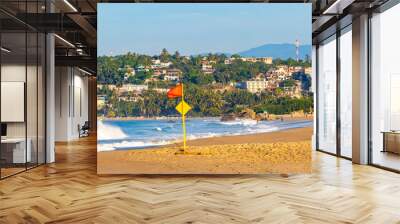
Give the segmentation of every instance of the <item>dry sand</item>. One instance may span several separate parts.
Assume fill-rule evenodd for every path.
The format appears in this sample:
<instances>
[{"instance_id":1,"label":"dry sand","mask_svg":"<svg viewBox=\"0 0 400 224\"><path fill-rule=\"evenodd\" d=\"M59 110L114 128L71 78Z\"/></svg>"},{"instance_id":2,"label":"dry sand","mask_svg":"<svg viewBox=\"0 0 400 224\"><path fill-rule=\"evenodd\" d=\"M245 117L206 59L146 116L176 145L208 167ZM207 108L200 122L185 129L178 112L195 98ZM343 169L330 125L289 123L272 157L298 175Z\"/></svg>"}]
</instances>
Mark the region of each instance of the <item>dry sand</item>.
<instances>
[{"instance_id":1,"label":"dry sand","mask_svg":"<svg viewBox=\"0 0 400 224\"><path fill-rule=\"evenodd\" d=\"M312 128L299 128L282 131L266 133L236 136L228 136L194 140L188 142L189 147L186 154L176 154L182 147L177 144L157 148L138 150L123 150L103 152L98 152L98 164L97 169L99 174L243 174L266 173L307 173L311 172L311 141Z\"/></svg>"}]
</instances>

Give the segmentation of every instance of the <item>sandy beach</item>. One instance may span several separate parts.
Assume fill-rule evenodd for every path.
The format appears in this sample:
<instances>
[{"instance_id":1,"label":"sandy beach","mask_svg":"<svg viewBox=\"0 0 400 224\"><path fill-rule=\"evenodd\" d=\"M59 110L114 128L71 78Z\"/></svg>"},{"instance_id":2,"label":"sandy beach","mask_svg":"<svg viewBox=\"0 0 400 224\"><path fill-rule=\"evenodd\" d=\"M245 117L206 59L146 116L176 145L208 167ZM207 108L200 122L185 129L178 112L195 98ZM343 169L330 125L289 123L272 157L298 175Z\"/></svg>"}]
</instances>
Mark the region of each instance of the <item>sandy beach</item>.
<instances>
[{"instance_id":1,"label":"sandy beach","mask_svg":"<svg viewBox=\"0 0 400 224\"><path fill-rule=\"evenodd\" d=\"M193 140L188 142L189 147L186 154L177 154L181 148L180 144L169 145L156 148L137 150L119 150L102 152L98 152L98 174L224 174L285 173L307 173L311 172L311 146L310 141L313 128L309 128L298 128L275 132L236 136L227 136Z\"/></svg>"}]
</instances>

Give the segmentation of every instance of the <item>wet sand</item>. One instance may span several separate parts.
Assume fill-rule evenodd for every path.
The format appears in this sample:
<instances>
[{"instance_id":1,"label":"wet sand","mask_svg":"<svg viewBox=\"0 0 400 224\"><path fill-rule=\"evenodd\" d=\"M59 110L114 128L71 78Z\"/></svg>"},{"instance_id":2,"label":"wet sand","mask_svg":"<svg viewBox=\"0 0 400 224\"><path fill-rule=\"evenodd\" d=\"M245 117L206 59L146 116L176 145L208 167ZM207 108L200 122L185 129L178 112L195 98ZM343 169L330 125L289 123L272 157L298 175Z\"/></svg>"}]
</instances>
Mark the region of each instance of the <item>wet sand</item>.
<instances>
[{"instance_id":1,"label":"wet sand","mask_svg":"<svg viewBox=\"0 0 400 224\"><path fill-rule=\"evenodd\" d=\"M181 149L181 144L176 144L148 149L120 150L114 151L98 152L98 164L97 169L99 174L228 174L281 173L307 173L311 172L311 142L312 128L299 128L282 131L247 135L218 137L193 140L188 142L188 148L184 154L179 153Z\"/></svg>"}]
</instances>

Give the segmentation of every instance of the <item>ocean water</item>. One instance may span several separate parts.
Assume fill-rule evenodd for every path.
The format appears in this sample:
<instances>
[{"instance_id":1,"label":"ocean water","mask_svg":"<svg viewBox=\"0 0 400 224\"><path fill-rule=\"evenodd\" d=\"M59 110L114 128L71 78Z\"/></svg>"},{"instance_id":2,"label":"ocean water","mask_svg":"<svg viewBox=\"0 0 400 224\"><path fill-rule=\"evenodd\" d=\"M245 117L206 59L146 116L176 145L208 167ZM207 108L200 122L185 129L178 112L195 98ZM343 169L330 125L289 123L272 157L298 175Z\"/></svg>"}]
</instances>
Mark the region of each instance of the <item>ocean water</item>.
<instances>
[{"instance_id":1,"label":"ocean water","mask_svg":"<svg viewBox=\"0 0 400 224\"><path fill-rule=\"evenodd\" d=\"M182 126L180 120L112 120L102 121L98 120L98 151L122 150L127 149L137 149L168 144L182 140ZM187 134L188 139L194 139L221 136L236 135L270 132L294 128L307 127L312 127L312 121L262 121L258 122L253 120L239 120L226 122L222 122L216 118L194 118L186 120Z\"/></svg>"}]
</instances>

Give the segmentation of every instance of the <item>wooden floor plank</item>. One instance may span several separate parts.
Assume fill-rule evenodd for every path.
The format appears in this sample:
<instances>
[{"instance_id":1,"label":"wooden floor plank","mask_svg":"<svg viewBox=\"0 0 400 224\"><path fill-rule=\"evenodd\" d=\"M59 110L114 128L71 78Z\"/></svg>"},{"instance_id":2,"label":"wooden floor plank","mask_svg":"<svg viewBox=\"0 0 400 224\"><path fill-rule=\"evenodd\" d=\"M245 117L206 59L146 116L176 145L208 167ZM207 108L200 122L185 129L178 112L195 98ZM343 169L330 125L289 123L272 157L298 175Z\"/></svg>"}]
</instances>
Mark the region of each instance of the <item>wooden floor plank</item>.
<instances>
[{"instance_id":1,"label":"wooden floor plank","mask_svg":"<svg viewBox=\"0 0 400 224\"><path fill-rule=\"evenodd\" d=\"M57 144L56 153L56 163L40 167L0 181L0 223L212 223L400 223L400 175L368 166L355 165L348 161L317 152L313 155L313 173L308 175L290 175L286 177L278 175L172 175L134 176L130 175L100 176L96 175L96 139L92 137L65 144Z\"/></svg>"}]
</instances>

